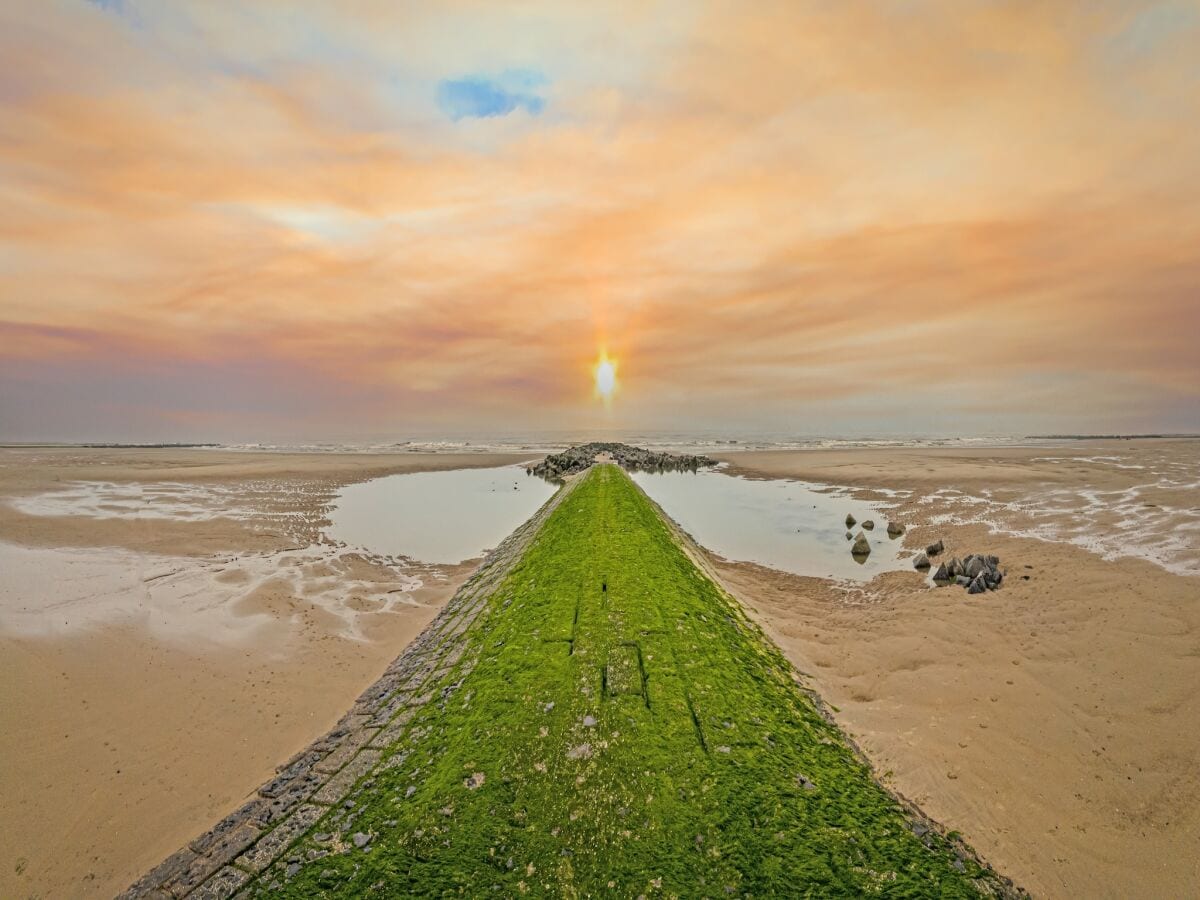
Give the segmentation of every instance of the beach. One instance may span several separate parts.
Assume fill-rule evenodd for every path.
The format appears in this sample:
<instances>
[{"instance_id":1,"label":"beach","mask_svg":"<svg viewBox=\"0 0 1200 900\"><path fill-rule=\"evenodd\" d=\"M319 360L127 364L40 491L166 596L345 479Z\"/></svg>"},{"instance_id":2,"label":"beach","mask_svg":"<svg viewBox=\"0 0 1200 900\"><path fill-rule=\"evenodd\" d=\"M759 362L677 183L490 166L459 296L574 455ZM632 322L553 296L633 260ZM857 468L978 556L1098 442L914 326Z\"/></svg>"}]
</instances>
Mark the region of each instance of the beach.
<instances>
[{"instance_id":1,"label":"beach","mask_svg":"<svg viewBox=\"0 0 1200 900\"><path fill-rule=\"evenodd\" d=\"M281 454L192 449L0 449L0 548L4 553L0 598L0 789L6 798L0 813L0 896L110 897L240 803L284 761L331 726L425 625L473 569L475 564L398 567L318 544L326 507L339 486L389 474L502 465L522 459L512 454ZM171 508L173 517L131 516L128 486L160 486L143 506ZM28 610L26 598L49 590L65 591L60 620L50 609ZM143 580L158 578L175 586L156 594L143 591ZM110 485L98 499L81 494L79 485ZM40 512L84 511L88 514L50 515L20 511L19 503Z\"/></svg>"},{"instance_id":2,"label":"beach","mask_svg":"<svg viewBox=\"0 0 1200 900\"><path fill-rule=\"evenodd\" d=\"M866 450L728 454L731 471L759 478L788 478L854 487L853 495L895 505L880 521L894 518L910 526L904 542L915 549L942 538L949 556L996 554L1009 574L999 591L972 598L960 587L933 587L917 572L885 573L861 587L799 577L756 566L715 561L721 577L834 711L888 785L963 837L997 868L1039 897L1188 897L1200 882L1195 848L1200 838L1200 623L1200 532L1188 527L1200 506L1200 441L1115 441L992 450ZM977 516L995 525L966 523Z\"/></svg>"},{"instance_id":3,"label":"beach","mask_svg":"<svg viewBox=\"0 0 1200 900\"><path fill-rule=\"evenodd\" d=\"M1000 590L976 597L957 587L937 587L908 567L858 582L801 576L704 552L711 569L778 646L865 754L882 782L974 847L995 869L1039 897L1185 896L1200 879L1193 851L1200 834L1200 704L1193 691L1200 678L1200 531L1200 441L1116 441L994 448L906 448L736 452L722 455L722 472L751 479L792 479L876 509L876 534L892 519L908 526L900 541L911 552L942 538L948 557L995 553L1008 574ZM380 557L322 539L338 490L384 475L506 465L533 458L523 453L290 453L189 449L0 449L0 746L0 788L8 799L0 816L0 895L111 896L236 807L292 755L329 730L470 575L478 560L439 565ZM31 610L27 598L53 595L57 602Z\"/></svg>"}]
</instances>

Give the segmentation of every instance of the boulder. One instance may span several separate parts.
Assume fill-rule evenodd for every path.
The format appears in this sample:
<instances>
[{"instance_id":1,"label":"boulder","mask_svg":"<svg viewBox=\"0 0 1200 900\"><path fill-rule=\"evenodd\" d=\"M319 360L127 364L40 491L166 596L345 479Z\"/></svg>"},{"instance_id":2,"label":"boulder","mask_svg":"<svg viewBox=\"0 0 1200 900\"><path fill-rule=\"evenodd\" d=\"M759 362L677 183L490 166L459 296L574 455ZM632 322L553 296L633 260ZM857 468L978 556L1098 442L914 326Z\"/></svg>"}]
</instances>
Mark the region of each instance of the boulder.
<instances>
[{"instance_id":1,"label":"boulder","mask_svg":"<svg viewBox=\"0 0 1200 900\"><path fill-rule=\"evenodd\" d=\"M929 545L926 549L926 554L931 557L938 555L944 551L944 546L943 542L940 538L936 543Z\"/></svg>"},{"instance_id":2,"label":"boulder","mask_svg":"<svg viewBox=\"0 0 1200 900\"><path fill-rule=\"evenodd\" d=\"M947 582L950 581L952 576L947 572L947 567L943 562L932 576L935 581Z\"/></svg>"},{"instance_id":3,"label":"boulder","mask_svg":"<svg viewBox=\"0 0 1200 900\"><path fill-rule=\"evenodd\" d=\"M887 526L887 531L889 536L894 538L904 533L905 528L902 524L895 522L889 522Z\"/></svg>"},{"instance_id":4,"label":"boulder","mask_svg":"<svg viewBox=\"0 0 1200 900\"><path fill-rule=\"evenodd\" d=\"M971 583L969 579L964 575L958 574L960 575L955 576L954 580L957 585L963 586L967 586Z\"/></svg>"},{"instance_id":5,"label":"boulder","mask_svg":"<svg viewBox=\"0 0 1200 900\"><path fill-rule=\"evenodd\" d=\"M950 578L954 578L964 573L962 564L958 558L952 558L946 566L947 573Z\"/></svg>"},{"instance_id":6,"label":"boulder","mask_svg":"<svg viewBox=\"0 0 1200 900\"><path fill-rule=\"evenodd\" d=\"M856 538L852 548L852 554L856 556L867 556L871 551L870 546L865 534L860 531Z\"/></svg>"},{"instance_id":7,"label":"boulder","mask_svg":"<svg viewBox=\"0 0 1200 900\"><path fill-rule=\"evenodd\" d=\"M847 531L845 536L847 540L853 540L854 535L851 531Z\"/></svg>"},{"instance_id":8,"label":"boulder","mask_svg":"<svg viewBox=\"0 0 1200 900\"><path fill-rule=\"evenodd\" d=\"M968 594L978 594L986 592L987 586L983 575L979 575L970 582L967 591Z\"/></svg>"},{"instance_id":9,"label":"boulder","mask_svg":"<svg viewBox=\"0 0 1200 900\"><path fill-rule=\"evenodd\" d=\"M852 514L847 514L845 521L846 528L851 528L855 525L857 521Z\"/></svg>"},{"instance_id":10,"label":"boulder","mask_svg":"<svg viewBox=\"0 0 1200 900\"><path fill-rule=\"evenodd\" d=\"M965 564L964 574L969 578L973 580L986 571L987 567L983 559L977 556L968 557L969 561Z\"/></svg>"},{"instance_id":11,"label":"boulder","mask_svg":"<svg viewBox=\"0 0 1200 900\"><path fill-rule=\"evenodd\" d=\"M861 525L862 529L871 530L875 527L875 523L871 520L865 520Z\"/></svg>"},{"instance_id":12,"label":"boulder","mask_svg":"<svg viewBox=\"0 0 1200 900\"><path fill-rule=\"evenodd\" d=\"M930 561L925 553L919 553L914 560L913 564L915 569L929 569L931 565Z\"/></svg>"}]
</instances>

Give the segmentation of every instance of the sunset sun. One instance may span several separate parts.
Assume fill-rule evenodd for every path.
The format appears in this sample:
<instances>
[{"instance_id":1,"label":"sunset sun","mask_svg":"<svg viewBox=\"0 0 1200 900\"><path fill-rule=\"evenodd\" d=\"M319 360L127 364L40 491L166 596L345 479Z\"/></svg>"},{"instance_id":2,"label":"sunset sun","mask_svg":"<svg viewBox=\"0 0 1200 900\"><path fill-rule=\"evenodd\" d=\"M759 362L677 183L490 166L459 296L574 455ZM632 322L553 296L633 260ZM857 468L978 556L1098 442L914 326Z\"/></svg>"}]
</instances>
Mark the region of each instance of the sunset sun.
<instances>
[{"instance_id":1,"label":"sunset sun","mask_svg":"<svg viewBox=\"0 0 1200 900\"><path fill-rule=\"evenodd\" d=\"M607 403L610 402L617 388L617 362L608 358L606 354L602 353L594 369L595 389L596 395Z\"/></svg>"}]
</instances>

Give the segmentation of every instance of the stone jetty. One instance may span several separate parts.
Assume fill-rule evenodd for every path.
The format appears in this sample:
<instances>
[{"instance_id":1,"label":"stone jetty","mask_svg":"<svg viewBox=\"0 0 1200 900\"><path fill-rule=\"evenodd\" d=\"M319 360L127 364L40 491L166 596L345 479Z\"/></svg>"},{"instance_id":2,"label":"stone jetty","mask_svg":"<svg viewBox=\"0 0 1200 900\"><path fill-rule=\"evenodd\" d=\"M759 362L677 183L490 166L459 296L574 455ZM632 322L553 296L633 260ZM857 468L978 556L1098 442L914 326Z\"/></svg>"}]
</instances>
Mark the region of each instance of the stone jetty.
<instances>
[{"instance_id":1,"label":"stone jetty","mask_svg":"<svg viewBox=\"0 0 1200 900\"><path fill-rule=\"evenodd\" d=\"M653 451L622 443L593 442L568 448L561 453L549 455L541 461L526 467L527 473L557 482L568 476L579 474L593 465L599 458L616 464L628 471L655 472L693 471L716 465L717 461L702 455L675 454L661 451Z\"/></svg>"},{"instance_id":2,"label":"stone jetty","mask_svg":"<svg viewBox=\"0 0 1200 900\"><path fill-rule=\"evenodd\" d=\"M162 898L432 896L864 896L884 892L907 897L1023 897L1024 893L986 866L963 842L887 791L791 665L711 576L703 555L619 467L602 464L567 482L537 514L498 547L426 630L357 701L334 729L287 762L245 804L141 878L124 896Z\"/></svg>"}]
</instances>

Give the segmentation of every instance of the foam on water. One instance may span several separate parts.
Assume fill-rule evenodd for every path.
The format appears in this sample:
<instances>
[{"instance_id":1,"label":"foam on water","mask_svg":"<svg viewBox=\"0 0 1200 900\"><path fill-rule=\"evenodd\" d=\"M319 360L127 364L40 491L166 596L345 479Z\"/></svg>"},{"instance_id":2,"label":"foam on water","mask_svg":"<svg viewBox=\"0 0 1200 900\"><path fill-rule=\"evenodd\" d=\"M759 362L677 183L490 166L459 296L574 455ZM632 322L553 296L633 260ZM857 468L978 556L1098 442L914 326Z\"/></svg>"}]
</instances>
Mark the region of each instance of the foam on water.
<instances>
[{"instance_id":1,"label":"foam on water","mask_svg":"<svg viewBox=\"0 0 1200 900\"><path fill-rule=\"evenodd\" d=\"M1084 487L1066 488L1049 484L1018 492L984 489L973 495L954 489L940 489L920 499L919 504L945 510L930 517L933 523L951 525L981 522L996 532L1048 541L1072 543L1109 560L1125 557L1143 558L1175 574L1200 576L1200 462L1149 448L1114 455L1042 457L1037 460L1063 466L1098 466L1128 472L1138 483L1109 490Z\"/></svg>"},{"instance_id":2,"label":"foam on water","mask_svg":"<svg viewBox=\"0 0 1200 900\"><path fill-rule=\"evenodd\" d=\"M0 631L21 636L54 636L113 624L140 624L162 639L190 643L201 640L223 645L237 645L252 639L261 628L279 619L266 613L253 611L253 596L265 588L278 587L287 595L341 619L341 636L361 640L360 618L364 611L379 612L414 603L410 593L423 585L420 578L384 561L372 560L386 574L380 579L364 580L351 574L351 554L334 545L315 545L304 549L265 554L227 555L206 558L174 557L107 548L94 549L32 548L0 542ZM251 610L239 609L246 600ZM301 614L297 607L289 618Z\"/></svg>"},{"instance_id":3,"label":"foam on water","mask_svg":"<svg viewBox=\"0 0 1200 900\"><path fill-rule=\"evenodd\" d=\"M256 509L246 501L246 491L222 485L206 485L169 482L137 483L95 482L74 482L61 489L27 497L14 498L10 505L27 514L43 516L85 516L95 518L129 518L198 521L221 517L244 519L255 516Z\"/></svg>"}]
</instances>

